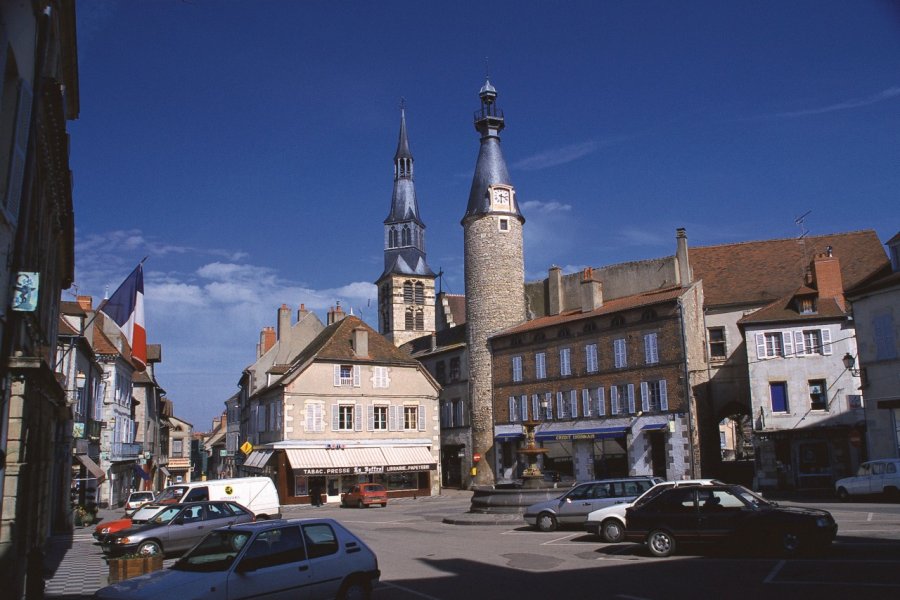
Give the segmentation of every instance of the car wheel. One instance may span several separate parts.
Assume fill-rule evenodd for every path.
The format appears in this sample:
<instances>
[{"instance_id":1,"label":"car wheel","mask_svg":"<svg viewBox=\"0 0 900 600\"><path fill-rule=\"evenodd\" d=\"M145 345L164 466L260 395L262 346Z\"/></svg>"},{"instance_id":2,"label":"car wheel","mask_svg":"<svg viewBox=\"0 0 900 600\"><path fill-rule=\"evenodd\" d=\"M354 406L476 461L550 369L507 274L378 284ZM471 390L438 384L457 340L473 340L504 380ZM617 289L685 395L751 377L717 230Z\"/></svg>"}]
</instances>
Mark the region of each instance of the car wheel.
<instances>
[{"instance_id":1,"label":"car wheel","mask_svg":"<svg viewBox=\"0 0 900 600\"><path fill-rule=\"evenodd\" d=\"M799 554L802 549L802 539L799 533L793 530L785 530L780 533L779 540L779 548L784 556L793 556Z\"/></svg>"},{"instance_id":2,"label":"car wheel","mask_svg":"<svg viewBox=\"0 0 900 600\"><path fill-rule=\"evenodd\" d=\"M625 540L625 530L621 522L615 519L608 519L601 524L601 536L607 543L619 543Z\"/></svg>"},{"instance_id":3,"label":"car wheel","mask_svg":"<svg viewBox=\"0 0 900 600\"><path fill-rule=\"evenodd\" d=\"M371 590L369 585L365 582L358 579L352 579L345 582L338 594L337 598L340 600L369 600L371 597Z\"/></svg>"},{"instance_id":4,"label":"car wheel","mask_svg":"<svg viewBox=\"0 0 900 600\"><path fill-rule=\"evenodd\" d=\"M385 503L387 502L383 503L380 505L384 508L388 507L387 506L387 503Z\"/></svg>"},{"instance_id":5,"label":"car wheel","mask_svg":"<svg viewBox=\"0 0 900 600\"><path fill-rule=\"evenodd\" d=\"M138 555L145 556L154 556L162 554L162 549L158 542L152 540L146 541L140 544L136 552Z\"/></svg>"},{"instance_id":6,"label":"car wheel","mask_svg":"<svg viewBox=\"0 0 900 600\"><path fill-rule=\"evenodd\" d=\"M540 514L537 519L537 526L540 531L547 532L551 532L557 529L557 520L555 516L549 513L544 512Z\"/></svg>"},{"instance_id":7,"label":"car wheel","mask_svg":"<svg viewBox=\"0 0 900 600\"><path fill-rule=\"evenodd\" d=\"M649 550L654 556L661 557L668 557L674 553L676 546L675 538L667 532L662 530L655 530L650 532L647 538L647 545Z\"/></svg>"},{"instance_id":8,"label":"car wheel","mask_svg":"<svg viewBox=\"0 0 900 600\"><path fill-rule=\"evenodd\" d=\"M845 488L841 487L837 491L837 495L840 501L844 502L848 502L850 500L850 496L848 492Z\"/></svg>"},{"instance_id":9,"label":"car wheel","mask_svg":"<svg viewBox=\"0 0 900 600\"><path fill-rule=\"evenodd\" d=\"M895 502L900 501L900 490L892 487L884 488L884 494L886 499L890 501L894 501Z\"/></svg>"},{"instance_id":10,"label":"car wheel","mask_svg":"<svg viewBox=\"0 0 900 600\"><path fill-rule=\"evenodd\" d=\"M363 500L360 499L357 504L357 507L361 509L366 507L366 506L363 501Z\"/></svg>"}]
</instances>

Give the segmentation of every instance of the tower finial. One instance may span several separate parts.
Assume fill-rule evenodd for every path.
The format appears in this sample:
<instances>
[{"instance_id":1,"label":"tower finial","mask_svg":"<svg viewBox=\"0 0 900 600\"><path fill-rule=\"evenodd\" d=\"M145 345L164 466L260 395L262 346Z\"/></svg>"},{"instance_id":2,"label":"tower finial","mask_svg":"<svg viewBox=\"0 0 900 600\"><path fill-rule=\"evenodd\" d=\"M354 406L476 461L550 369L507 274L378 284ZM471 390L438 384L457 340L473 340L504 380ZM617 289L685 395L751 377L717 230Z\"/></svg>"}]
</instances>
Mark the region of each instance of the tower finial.
<instances>
[{"instance_id":1,"label":"tower finial","mask_svg":"<svg viewBox=\"0 0 900 600\"><path fill-rule=\"evenodd\" d=\"M486 55L485 60L485 72L486 80L489 80L489 59Z\"/></svg>"},{"instance_id":2,"label":"tower finial","mask_svg":"<svg viewBox=\"0 0 900 600\"><path fill-rule=\"evenodd\" d=\"M405 102L405 97L402 97L401 95L400 102L400 108L402 112L403 110L404 112L406 103Z\"/></svg>"}]
</instances>

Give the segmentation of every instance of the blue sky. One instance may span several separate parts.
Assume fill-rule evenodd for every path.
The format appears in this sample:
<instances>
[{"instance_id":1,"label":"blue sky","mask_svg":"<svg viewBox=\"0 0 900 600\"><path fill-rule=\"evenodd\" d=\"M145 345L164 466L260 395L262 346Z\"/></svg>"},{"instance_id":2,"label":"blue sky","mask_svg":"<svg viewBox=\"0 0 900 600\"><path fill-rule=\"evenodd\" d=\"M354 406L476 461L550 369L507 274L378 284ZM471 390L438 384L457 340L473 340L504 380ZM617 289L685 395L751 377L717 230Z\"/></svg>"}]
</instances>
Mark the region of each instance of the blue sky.
<instances>
[{"instance_id":1,"label":"blue sky","mask_svg":"<svg viewBox=\"0 0 900 600\"><path fill-rule=\"evenodd\" d=\"M204 431L236 388L242 369L253 361L260 328L274 324L278 306L304 304L321 315L337 301L376 325L374 280L382 273L383 221L389 210L401 97L405 98L420 212L427 226L427 256L432 268L445 270L444 290L463 293L462 219L479 145L472 119L485 73L485 57L507 121L502 146L525 218L526 277L537 280L554 263L572 269L673 254L676 227L686 227L691 246L799 236L798 216L810 235L873 228L885 242L900 226L900 3L891 0L633 1L551 2L328 2L168 0L92 0L77 6L81 114L70 126L76 213L76 292L100 298L114 289L144 255L148 341L164 346L157 376L182 417Z\"/></svg>"}]
</instances>

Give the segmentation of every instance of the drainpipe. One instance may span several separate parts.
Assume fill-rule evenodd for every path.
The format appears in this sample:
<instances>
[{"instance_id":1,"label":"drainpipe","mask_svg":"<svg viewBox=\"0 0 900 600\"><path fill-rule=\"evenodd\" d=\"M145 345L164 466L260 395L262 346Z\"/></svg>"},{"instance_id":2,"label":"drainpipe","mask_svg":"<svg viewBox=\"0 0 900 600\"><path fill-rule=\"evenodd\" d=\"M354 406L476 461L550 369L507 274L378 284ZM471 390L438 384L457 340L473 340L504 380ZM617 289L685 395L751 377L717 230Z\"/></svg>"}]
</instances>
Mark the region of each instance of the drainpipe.
<instances>
[{"instance_id":1,"label":"drainpipe","mask_svg":"<svg viewBox=\"0 0 900 600\"><path fill-rule=\"evenodd\" d=\"M691 405L691 393L689 379L689 374L687 348L685 329L684 309L680 296L677 301L677 305L679 313L681 340L681 346L683 358L684 370L684 392L687 403L689 434L690 463L691 477L693 479L697 478L696 472L694 434L695 436L693 417Z\"/></svg>"}]
</instances>

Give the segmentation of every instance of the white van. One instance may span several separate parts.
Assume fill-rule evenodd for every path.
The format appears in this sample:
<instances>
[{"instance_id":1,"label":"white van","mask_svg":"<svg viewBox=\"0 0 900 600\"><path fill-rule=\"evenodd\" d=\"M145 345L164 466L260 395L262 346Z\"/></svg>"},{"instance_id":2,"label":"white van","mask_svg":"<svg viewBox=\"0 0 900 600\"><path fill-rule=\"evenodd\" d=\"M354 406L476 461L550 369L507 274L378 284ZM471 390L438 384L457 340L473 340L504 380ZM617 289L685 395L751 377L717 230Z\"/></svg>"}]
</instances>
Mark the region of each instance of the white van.
<instances>
[{"instance_id":1,"label":"white van","mask_svg":"<svg viewBox=\"0 0 900 600\"><path fill-rule=\"evenodd\" d=\"M170 503L200 501L234 501L246 507L260 520L281 518L279 498L273 481L267 477L245 477L238 478L191 482L171 485L164 489L156 499L154 503Z\"/></svg>"}]
</instances>

